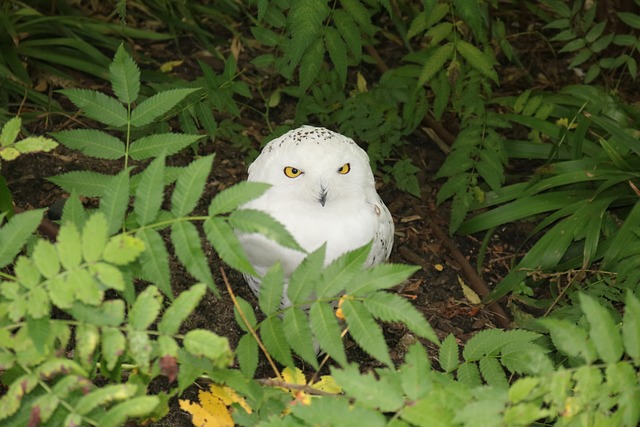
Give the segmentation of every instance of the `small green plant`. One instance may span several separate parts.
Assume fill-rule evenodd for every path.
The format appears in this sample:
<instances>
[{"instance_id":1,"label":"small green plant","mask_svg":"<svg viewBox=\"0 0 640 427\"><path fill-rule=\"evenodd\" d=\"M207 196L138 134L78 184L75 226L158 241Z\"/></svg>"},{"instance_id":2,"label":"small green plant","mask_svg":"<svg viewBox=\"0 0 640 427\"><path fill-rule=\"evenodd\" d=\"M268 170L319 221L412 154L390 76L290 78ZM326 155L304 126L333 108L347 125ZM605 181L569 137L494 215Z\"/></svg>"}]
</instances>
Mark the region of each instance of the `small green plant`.
<instances>
[{"instance_id":1,"label":"small green plant","mask_svg":"<svg viewBox=\"0 0 640 427\"><path fill-rule=\"evenodd\" d=\"M22 121L20 117L14 117L4 124L0 133L0 172L1 170L2 161L11 161L23 154L38 152L47 152L53 150L58 144L53 140L49 138L37 136L26 137L16 142L21 129ZM10 190L5 178L0 174L0 213L11 217L13 214L13 204Z\"/></svg>"}]
</instances>

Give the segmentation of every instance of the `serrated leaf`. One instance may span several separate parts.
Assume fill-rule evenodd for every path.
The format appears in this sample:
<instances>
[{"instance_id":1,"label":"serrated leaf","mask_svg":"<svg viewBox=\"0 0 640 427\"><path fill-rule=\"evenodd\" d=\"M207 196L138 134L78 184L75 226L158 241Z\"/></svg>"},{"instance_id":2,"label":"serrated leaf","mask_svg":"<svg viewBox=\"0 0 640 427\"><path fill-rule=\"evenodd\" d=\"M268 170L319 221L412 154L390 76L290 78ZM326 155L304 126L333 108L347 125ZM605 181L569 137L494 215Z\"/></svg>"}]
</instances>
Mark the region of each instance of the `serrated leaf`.
<instances>
[{"instance_id":1,"label":"serrated leaf","mask_svg":"<svg viewBox=\"0 0 640 427\"><path fill-rule=\"evenodd\" d=\"M91 215L85 223L82 233L82 252L84 260L88 262L95 262L100 258L107 243L108 235L108 226L104 213L98 212Z\"/></svg>"},{"instance_id":2,"label":"serrated leaf","mask_svg":"<svg viewBox=\"0 0 640 427\"><path fill-rule=\"evenodd\" d=\"M229 212L250 201L259 197L272 186L262 182L242 181L235 185L223 190L215 196L209 205L209 216L214 216Z\"/></svg>"},{"instance_id":3,"label":"serrated leaf","mask_svg":"<svg viewBox=\"0 0 640 427\"><path fill-rule=\"evenodd\" d=\"M537 321L539 323L549 331L553 342L557 349L572 357L579 357L589 364L593 362L597 357L593 343L589 342L588 336L586 331L578 326L564 319L550 318L544 318Z\"/></svg>"},{"instance_id":4,"label":"serrated leaf","mask_svg":"<svg viewBox=\"0 0 640 427\"><path fill-rule=\"evenodd\" d=\"M162 304L162 297L156 287L152 286L147 286L138 296L131 309L128 316L129 324L134 329L143 331L147 329L155 320L159 315Z\"/></svg>"},{"instance_id":5,"label":"serrated leaf","mask_svg":"<svg viewBox=\"0 0 640 427\"><path fill-rule=\"evenodd\" d=\"M78 302L74 303L73 307L67 311L77 320L83 322L91 323L97 326L119 326L124 320L124 301L119 299L117 300L104 301L100 306L94 307Z\"/></svg>"},{"instance_id":6,"label":"serrated leaf","mask_svg":"<svg viewBox=\"0 0 640 427\"><path fill-rule=\"evenodd\" d=\"M150 415L159 404L161 400L156 396L138 396L117 404L107 411L101 416L98 419L98 424L104 427L116 427L125 424L125 421L132 418L141 418Z\"/></svg>"},{"instance_id":7,"label":"serrated leaf","mask_svg":"<svg viewBox=\"0 0 640 427\"><path fill-rule=\"evenodd\" d=\"M449 334L442 343L439 353L439 362L442 369L447 373L452 372L459 366L459 352L458 345L455 338L454 334Z\"/></svg>"},{"instance_id":8,"label":"serrated leaf","mask_svg":"<svg viewBox=\"0 0 640 427\"><path fill-rule=\"evenodd\" d=\"M259 296L259 307L267 315L271 314L279 310L283 295L284 285L284 276L282 267L280 263L276 263L269 269L262 279Z\"/></svg>"},{"instance_id":9,"label":"serrated leaf","mask_svg":"<svg viewBox=\"0 0 640 427\"><path fill-rule=\"evenodd\" d=\"M143 241L133 236L124 234L120 234L110 238L104 249L104 259L112 264L123 265L131 263L144 251L145 247Z\"/></svg>"},{"instance_id":10,"label":"serrated leaf","mask_svg":"<svg viewBox=\"0 0 640 427\"><path fill-rule=\"evenodd\" d=\"M362 38L355 22L351 16L340 9L337 9L333 11L332 17L335 25L342 38L349 48L349 49L353 55L353 58L356 63L360 62L362 50Z\"/></svg>"},{"instance_id":11,"label":"serrated leaf","mask_svg":"<svg viewBox=\"0 0 640 427\"><path fill-rule=\"evenodd\" d=\"M326 27L324 36L325 44L331 60L334 65L334 68L340 79L340 82L343 87L346 83L347 71L347 47L340 34L337 30L332 27Z\"/></svg>"},{"instance_id":12,"label":"serrated leaf","mask_svg":"<svg viewBox=\"0 0 640 427\"><path fill-rule=\"evenodd\" d=\"M236 348L236 356L242 372L247 378L252 378L254 375L257 368L259 359L258 356L258 345L254 338L249 334L245 334L240 339Z\"/></svg>"},{"instance_id":13,"label":"serrated leaf","mask_svg":"<svg viewBox=\"0 0 640 427\"><path fill-rule=\"evenodd\" d=\"M144 244L145 249L140 255L140 262L142 266L142 273L144 278L157 285L160 290L168 297L172 300L173 296L170 279L169 258L169 254L162 238L156 230L150 229L144 229L139 231L136 235Z\"/></svg>"},{"instance_id":14,"label":"serrated leaf","mask_svg":"<svg viewBox=\"0 0 640 427\"><path fill-rule=\"evenodd\" d=\"M425 379L426 373L430 371L431 367L426 349L419 343L413 343L405 356L404 363L400 368L400 377L402 389L409 399L416 401L424 396L430 389L430 384Z\"/></svg>"},{"instance_id":15,"label":"serrated leaf","mask_svg":"<svg viewBox=\"0 0 640 427\"><path fill-rule=\"evenodd\" d=\"M65 146L72 149L80 151L89 156L104 159L118 159L124 156L125 152L125 144L118 138L96 129L75 129L73 130L65 130L53 133L52 136Z\"/></svg>"},{"instance_id":16,"label":"serrated leaf","mask_svg":"<svg viewBox=\"0 0 640 427\"><path fill-rule=\"evenodd\" d=\"M124 221L125 213L127 211L129 202L129 169L125 169L109 180L109 182L104 191L100 203L100 211L104 214L108 224L108 234L113 234L120 230Z\"/></svg>"},{"instance_id":17,"label":"serrated leaf","mask_svg":"<svg viewBox=\"0 0 640 427\"><path fill-rule=\"evenodd\" d=\"M42 220L43 210L39 209L25 212L15 215L0 229L0 242L3 242L0 246L0 268L5 266L10 263L13 262L14 258L26 242L28 237L32 235Z\"/></svg>"},{"instance_id":18,"label":"serrated leaf","mask_svg":"<svg viewBox=\"0 0 640 427\"><path fill-rule=\"evenodd\" d=\"M198 329L187 332L185 336L184 341L184 345L187 350L194 355L199 356L204 356L214 363L214 366L221 368L226 368L231 361L232 356L227 339L219 336L210 331Z\"/></svg>"},{"instance_id":19,"label":"serrated leaf","mask_svg":"<svg viewBox=\"0 0 640 427\"><path fill-rule=\"evenodd\" d=\"M362 269L364 263L368 257L371 247L371 243L362 247L345 253L331 263L322 273L322 279L317 284L316 289L319 297L324 298L328 298L335 297L341 291L346 289L347 285Z\"/></svg>"},{"instance_id":20,"label":"serrated leaf","mask_svg":"<svg viewBox=\"0 0 640 427\"><path fill-rule=\"evenodd\" d=\"M306 256L297 268L292 272L287 288L287 295L294 305L301 302L310 296L313 290L313 281L318 280L324 264L326 249L325 243L313 252Z\"/></svg>"},{"instance_id":21,"label":"serrated leaf","mask_svg":"<svg viewBox=\"0 0 640 427\"><path fill-rule=\"evenodd\" d=\"M349 397L356 398L358 403L370 408L378 409L382 412L394 412L398 410L403 406L404 400L401 391L391 383L382 377L378 379L374 377L372 372L361 374L357 364L351 364L341 369L331 369L331 375Z\"/></svg>"},{"instance_id":22,"label":"serrated leaf","mask_svg":"<svg viewBox=\"0 0 640 427\"><path fill-rule=\"evenodd\" d=\"M46 278L51 278L58 274L60 270L60 261L58 257L58 254L54 245L48 241L44 240L39 240L35 245L32 256L34 263L42 275Z\"/></svg>"},{"instance_id":23,"label":"serrated leaf","mask_svg":"<svg viewBox=\"0 0 640 427\"><path fill-rule=\"evenodd\" d=\"M115 401L124 401L136 395L137 387L133 384L115 384L111 385L107 385L93 391L81 397L77 402L74 409L80 414L86 415L91 411L100 406L103 406Z\"/></svg>"},{"instance_id":24,"label":"serrated leaf","mask_svg":"<svg viewBox=\"0 0 640 427\"><path fill-rule=\"evenodd\" d=\"M231 267L243 273L251 275L256 275L256 273L247 257L231 227L223 219L214 217L205 220L203 227L208 240L212 245L222 260Z\"/></svg>"},{"instance_id":25,"label":"serrated leaf","mask_svg":"<svg viewBox=\"0 0 640 427\"><path fill-rule=\"evenodd\" d=\"M495 60L481 51L473 45L463 40L457 40L455 45L456 49L467 61L471 66L487 77L498 83L499 79L497 74L493 66Z\"/></svg>"},{"instance_id":26,"label":"serrated leaf","mask_svg":"<svg viewBox=\"0 0 640 427\"><path fill-rule=\"evenodd\" d=\"M116 99L102 93L96 91L84 89L67 89L58 91L68 97L72 103L82 110L87 117L109 126L117 127L126 126L128 117L126 108Z\"/></svg>"},{"instance_id":27,"label":"serrated leaf","mask_svg":"<svg viewBox=\"0 0 640 427\"><path fill-rule=\"evenodd\" d=\"M626 352L636 363L640 362L640 302L636 296L632 292L628 291L625 300L625 309L623 319L622 333Z\"/></svg>"},{"instance_id":28,"label":"serrated leaf","mask_svg":"<svg viewBox=\"0 0 640 427\"><path fill-rule=\"evenodd\" d=\"M204 135L192 135L173 133L163 133L161 134L154 134L140 138L132 143L129 153L130 157L135 160L142 160L158 156L164 153L168 156L176 153L186 147L202 138Z\"/></svg>"},{"instance_id":29,"label":"serrated leaf","mask_svg":"<svg viewBox=\"0 0 640 427\"><path fill-rule=\"evenodd\" d=\"M373 36L375 32L375 28L372 23L369 11L364 5L364 4L357 0L340 0L343 10L354 19L360 29L369 36Z\"/></svg>"},{"instance_id":30,"label":"serrated leaf","mask_svg":"<svg viewBox=\"0 0 640 427\"><path fill-rule=\"evenodd\" d=\"M311 305L309 313L311 324L311 328L319 344L321 349L331 356L336 362L342 366L346 366L347 361L343 345L341 339L341 330L334 312L333 308L326 303L316 302Z\"/></svg>"},{"instance_id":31,"label":"serrated leaf","mask_svg":"<svg viewBox=\"0 0 640 427\"><path fill-rule=\"evenodd\" d=\"M287 367L293 367L294 363L291 355L291 351L285 336L283 328L282 321L279 317L272 316L266 318L260 325L260 336L264 345L271 356L280 363Z\"/></svg>"},{"instance_id":32,"label":"serrated leaf","mask_svg":"<svg viewBox=\"0 0 640 427\"><path fill-rule=\"evenodd\" d=\"M615 363L619 361L623 353L623 344L619 329L616 325L611 314L606 308L599 304L595 298L581 292L580 297L581 309L585 314L590 326L589 336L602 360L607 363Z\"/></svg>"},{"instance_id":33,"label":"serrated leaf","mask_svg":"<svg viewBox=\"0 0 640 427\"><path fill-rule=\"evenodd\" d=\"M125 289L125 280L121 270L107 263L97 263L89 266L89 271L104 287L114 289L123 292Z\"/></svg>"},{"instance_id":34,"label":"serrated leaf","mask_svg":"<svg viewBox=\"0 0 640 427\"><path fill-rule=\"evenodd\" d=\"M100 341L99 329L94 324L81 323L76 327L76 341L75 354L81 365L86 369L90 369L94 362L93 355Z\"/></svg>"},{"instance_id":35,"label":"serrated leaf","mask_svg":"<svg viewBox=\"0 0 640 427\"><path fill-rule=\"evenodd\" d=\"M229 224L234 228L245 233L259 233L283 246L300 251L305 251L295 240L286 227L269 215L259 210L247 209L242 209L232 212L228 219Z\"/></svg>"},{"instance_id":36,"label":"serrated leaf","mask_svg":"<svg viewBox=\"0 0 640 427\"><path fill-rule=\"evenodd\" d=\"M506 375L502 367L496 358L490 357L485 357L480 359L479 366L482 376L488 385L499 388L508 388L508 383Z\"/></svg>"},{"instance_id":37,"label":"serrated leaf","mask_svg":"<svg viewBox=\"0 0 640 427\"><path fill-rule=\"evenodd\" d=\"M437 335L421 313L409 302L396 294L384 292L377 292L366 297L364 301L364 306L377 318L386 322L403 322L412 332L437 344L439 343Z\"/></svg>"},{"instance_id":38,"label":"serrated leaf","mask_svg":"<svg viewBox=\"0 0 640 427\"><path fill-rule=\"evenodd\" d=\"M464 362L458 367L457 372L457 377L458 381L470 387L476 387L482 385L480 374L478 368L476 364L472 362Z\"/></svg>"},{"instance_id":39,"label":"serrated leaf","mask_svg":"<svg viewBox=\"0 0 640 427\"><path fill-rule=\"evenodd\" d=\"M365 270L354 278L347 286L347 293L354 296L364 295L370 292L382 289L387 289L400 283L407 279L421 268L419 267L400 264L378 264Z\"/></svg>"},{"instance_id":40,"label":"serrated leaf","mask_svg":"<svg viewBox=\"0 0 640 427\"><path fill-rule=\"evenodd\" d=\"M211 169L214 155L211 155L192 161L180 174L177 180L175 188L172 195L172 213L177 217L182 217L192 212L201 196Z\"/></svg>"},{"instance_id":41,"label":"serrated leaf","mask_svg":"<svg viewBox=\"0 0 640 427\"><path fill-rule=\"evenodd\" d=\"M360 347L373 357L380 361L388 366L392 366L392 362L389 356L388 349L381 329L361 302L346 298L341 305L347 325L349 326L350 334Z\"/></svg>"},{"instance_id":42,"label":"serrated leaf","mask_svg":"<svg viewBox=\"0 0 640 427\"><path fill-rule=\"evenodd\" d=\"M283 327L285 335L292 349L304 360L311 365L314 369L318 369L318 364L314 348L314 344L312 340L312 334L307 315L299 307L292 307L284 311L283 322Z\"/></svg>"},{"instance_id":43,"label":"serrated leaf","mask_svg":"<svg viewBox=\"0 0 640 427\"><path fill-rule=\"evenodd\" d=\"M171 89L157 93L141 102L131 113L131 125L135 127L140 127L151 123L174 107L189 95L201 89L199 88L181 88L179 89Z\"/></svg>"},{"instance_id":44,"label":"serrated leaf","mask_svg":"<svg viewBox=\"0 0 640 427\"><path fill-rule=\"evenodd\" d=\"M51 139L41 136L35 136L31 137L27 137L15 143L14 146L21 154L40 152L48 152L52 150L58 146L58 143Z\"/></svg>"},{"instance_id":45,"label":"serrated leaf","mask_svg":"<svg viewBox=\"0 0 640 427\"><path fill-rule=\"evenodd\" d=\"M202 284L196 284L187 290L180 293L180 294L173 302L170 307L166 309L158 325L158 331L167 335L173 335L177 333L182 323L188 317L198 304L206 292L206 285Z\"/></svg>"},{"instance_id":46,"label":"serrated leaf","mask_svg":"<svg viewBox=\"0 0 640 427\"><path fill-rule=\"evenodd\" d=\"M72 222L68 222L59 229L56 248L58 257L63 267L68 270L77 267L82 260L81 240L81 236L76 225Z\"/></svg>"},{"instance_id":47,"label":"serrated leaf","mask_svg":"<svg viewBox=\"0 0 640 427\"><path fill-rule=\"evenodd\" d=\"M434 76L443 69L444 65L451 57L454 51L454 44L450 42L440 46L436 47L430 54L422 66L422 70L418 82L419 85L424 85L429 82L432 78Z\"/></svg>"},{"instance_id":48,"label":"serrated leaf","mask_svg":"<svg viewBox=\"0 0 640 427\"><path fill-rule=\"evenodd\" d=\"M0 146L5 147L13 144L17 137L20 132L22 121L20 117L13 117L4 124L0 133Z\"/></svg>"},{"instance_id":49,"label":"serrated leaf","mask_svg":"<svg viewBox=\"0 0 640 427\"><path fill-rule=\"evenodd\" d=\"M149 224L156 218L161 207L164 195L164 166L165 160L164 156L159 156L150 163L141 174L140 180L136 188L136 196L134 204L134 211L138 224L142 226Z\"/></svg>"},{"instance_id":50,"label":"serrated leaf","mask_svg":"<svg viewBox=\"0 0 640 427\"><path fill-rule=\"evenodd\" d=\"M207 260L202 249L200 236L194 224L190 222L181 221L183 222L175 222L171 227L171 240L174 246L176 254L189 273L198 280L205 283L211 288L215 288L213 277Z\"/></svg>"},{"instance_id":51,"label":"serrated leaf","mask_svg":"<svg viewBox=\"0 0 640 427\"><path fill-rule=\"evenodd\" d=\"M118 329L114 327L104 327L102 330L102 355L107 363L107 368L110 372L114 369L120 357L124 354L126 347L126 339L123 333Z\"/></svg>"},{"instance_id":52,"label":"serrated leaf","mask_svg":"<svg viewBox=\"0 0 640 427\"><path fill-rule=\"evenodd\" d=\"M247 301L240 297L236 297L236 300L239 306L234 306L234 314L236 322L241 328L244 332L250 332L249 328L247 327L246 322L248 322L252 329L256 330L257 324L257 320L253 309L251 305ZM240 314L240 310L245 317L243 318Z\"/></svg>"},{"instance_id":53,"label":"serrated leaf","mask_svg":"<svg viewBox=\"0 0 640 427\"><path fill-rule=\"evenodd\" d=\"M62 217L60 222L64 225L68 223L72 223L76 226L78 230L83 228L86 218L86 213L84 209L77 193L74 189L71 193L65 202L63 210Z\"/></svg>"},{"instance_id":54,"label":"serrated leaf","mask_svg":"<svg viewBox=\"0 0 640 427\"><path fill-rule=\"evenodd\" d=\"M122 103L129 104L135 102L138 96L140 85L140 71L137 65L132 58L126 51L122 43L118 48L115 54L112 62L109 67L109 75L113 91Z\"/></svg>"},{"instance_id":55,"label":"serrated leaf","mask_svg":"<svg viewBox=\"0 0 640 427\"><path fill-rule=\"evenodd\" d=\"M316 48L322 49L320 41L319 43L324 21L331 12L326 2L319 1L317 2L297 2L293 3L289 12L287 23L290 28L291 34L291 42L286 53L286 57L289 63L291 69L295 68L303 57L307 58L310 54L309 50L310 45L315 44Z\"/></svg>"},{"instance_id":56,"label":"serrated leaf","mask_svg":"<svg viewBox=\"0 0 640 427\"><path fill-rule=\"evenodd\" d=\"M50 181L59 186L66 191L70 193L74 191L80 195L88 197L101 197L112 176L88 171L74 171L47 178Z\"/></svg>"}]
</instances>

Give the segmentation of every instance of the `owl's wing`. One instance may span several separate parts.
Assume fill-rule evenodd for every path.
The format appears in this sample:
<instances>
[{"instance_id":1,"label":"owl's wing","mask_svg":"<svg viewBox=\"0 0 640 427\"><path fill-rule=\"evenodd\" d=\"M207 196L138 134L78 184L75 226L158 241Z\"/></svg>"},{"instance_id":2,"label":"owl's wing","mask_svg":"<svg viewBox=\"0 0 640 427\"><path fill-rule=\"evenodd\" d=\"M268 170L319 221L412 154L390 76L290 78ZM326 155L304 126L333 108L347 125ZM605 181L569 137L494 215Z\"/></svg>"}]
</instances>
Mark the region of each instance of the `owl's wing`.
<instances>
[{"instance_id":1,"label":"owl's wing","mask_svg":"<svg viewBox=\"0 0 640 427\"><path fill-rule=\"evenodd\" d=\"M385 261L389 258L393 246L394 234L394 226L393 219L388 209L379 197L376 197L376 202L371 204L374 212L378 218L378 226L373 239L372 248L366 263L366 266L370 266L378 264Z\"/></svg>"}]
</instances>

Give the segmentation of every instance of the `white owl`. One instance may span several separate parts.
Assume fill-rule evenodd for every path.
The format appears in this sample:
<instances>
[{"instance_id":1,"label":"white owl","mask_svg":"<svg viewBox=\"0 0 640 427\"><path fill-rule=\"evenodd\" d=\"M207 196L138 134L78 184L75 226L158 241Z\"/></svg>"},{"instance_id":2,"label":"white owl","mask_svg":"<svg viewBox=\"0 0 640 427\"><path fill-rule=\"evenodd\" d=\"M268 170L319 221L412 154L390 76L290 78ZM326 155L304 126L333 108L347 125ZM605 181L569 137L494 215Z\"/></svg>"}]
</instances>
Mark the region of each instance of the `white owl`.
<instances>
[{"instance_id":1,"label":"white owl","mask_svg":"<svg viewBox=\"0 0 640 427\"><path fill-rule=\"evenodd\" d=\"M244 205L243 208L260 210L267 213L284 225L301 247L310 253L326 243L326 265L348 251L353 250L373 241L372 249L366 262L367 267L388 260L393 244L394 226L391 214L377 193L368 156L352 139L324 128L308 126L301 126L268 143L248 169L248 180L271 184L270 188L260 197ZM304 253L284 247L259 234L240 234L239 239L255 271L262 277L278 260L283 268L286 281L305 257ZM245 279L255 294L259 294L261 282L259 278L245 275ZM286 282L281 307L290 306Z\"/></svg>"}]
</instances>

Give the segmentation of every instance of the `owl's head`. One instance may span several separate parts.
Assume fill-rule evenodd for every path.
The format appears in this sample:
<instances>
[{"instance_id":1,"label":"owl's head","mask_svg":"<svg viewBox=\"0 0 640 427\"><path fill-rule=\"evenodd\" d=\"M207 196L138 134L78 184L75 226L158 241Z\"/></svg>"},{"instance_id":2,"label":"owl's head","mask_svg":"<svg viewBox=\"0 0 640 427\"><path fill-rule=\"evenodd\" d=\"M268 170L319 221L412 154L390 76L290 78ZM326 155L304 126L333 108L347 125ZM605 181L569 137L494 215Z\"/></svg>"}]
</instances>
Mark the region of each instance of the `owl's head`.
<instances>
[{"instance_id":1,"label":"owl's head","mask_svg":"<svg viewBox=\"0 0 640 427\"><path fill-rule=\"evenodd\" d=\"M249 181L267 182L273 186L268 192L288 197L293 202L305 202L327 206L347 200L362 199L369 190L375 190L373 174L370 167L368 155L350 138L324 128L303 126L269 142L249 168Z\"/></svg>"}]
</instances>

